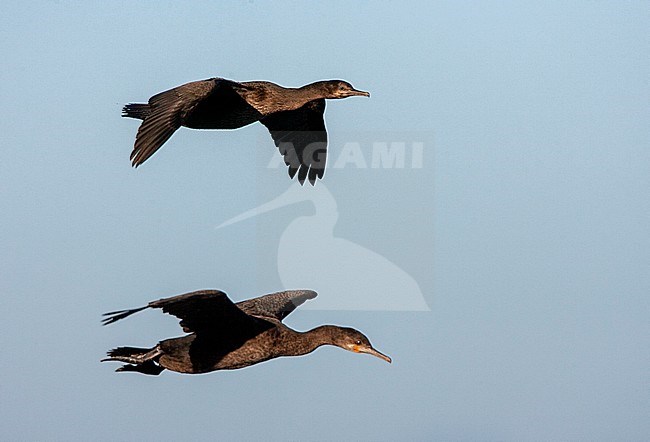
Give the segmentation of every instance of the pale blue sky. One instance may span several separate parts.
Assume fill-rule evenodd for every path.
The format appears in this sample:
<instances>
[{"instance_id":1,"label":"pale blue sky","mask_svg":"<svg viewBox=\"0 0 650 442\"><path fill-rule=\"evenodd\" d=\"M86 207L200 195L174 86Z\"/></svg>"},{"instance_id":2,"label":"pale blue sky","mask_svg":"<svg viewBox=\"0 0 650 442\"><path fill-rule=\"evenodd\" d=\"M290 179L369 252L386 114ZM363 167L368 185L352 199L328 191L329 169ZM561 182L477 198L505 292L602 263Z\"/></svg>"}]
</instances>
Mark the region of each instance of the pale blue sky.
<instances>
[{"instance_id":1,"label":"pale blue sky","mask_svg":"<svg viewBox=\"0 0 650 442\"><path fill-rule=\"evenodd\" d=\"M650 436L650 197L650 9L644 1L545 2L534 5L509 2L320 3L279 2L105 3L57 1L5 3L0 36L4 69L0 69L0 291L0 427L6 440L400 440L647 440ZM275 150L262 125L226 132L182 130L136 172L128 160L138 122L120 118L121 106L182 83L213 76L242 80L270 80L290 87L328 78L343 78L373 96L328 103L326 118L333 156L347 141L397 139L426 141L422 169L383 170L348 167L327 170L324 182L336 201L338 219L331 235L385 257L417 281L430 311L297 310L285 322L300 331L324 324L350 325L366 333L376 347L394 358L392 365L327 346L306 357L276 360L242 370L189 377L166 371L157 377L113 373L115 365L98 363L106 350L119 345L147 346L181 333L174 318L148 311L110 327L100 327L101 313L200 288L221 288L236 301L283 288L277 259L283 231L295 220L318 212L304 201L219 230L216 226L283 193L291 184L284 170L266 168ZM307 244L299 257L315 260L319 253ZM342 296L333 289L310 286L324 297Z\"/></svg>"}]
</instances>

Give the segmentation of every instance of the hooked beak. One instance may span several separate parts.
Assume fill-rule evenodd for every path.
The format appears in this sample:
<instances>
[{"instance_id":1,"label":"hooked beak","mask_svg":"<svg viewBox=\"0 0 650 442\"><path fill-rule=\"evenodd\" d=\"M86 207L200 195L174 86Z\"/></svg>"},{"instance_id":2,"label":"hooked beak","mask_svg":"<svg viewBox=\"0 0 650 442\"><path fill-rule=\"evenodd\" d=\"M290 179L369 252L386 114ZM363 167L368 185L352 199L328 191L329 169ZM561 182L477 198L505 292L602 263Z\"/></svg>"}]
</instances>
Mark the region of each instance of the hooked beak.
<instances>
[{"instance_id":1,"label":"hooked beak","mask_svg":"<svg viewBox=\"0 0 650 442\"><path fill-rule=\"evenodd\" d=\"M391 364L392 360L389 356L388 356L378 351L371 347L365 347L361 348L357 348L359 353L364 353L372 355L384 360L385 361Z\"/></svg>"},{"instance_id":2,"label":"hooked beak","mask_svg":"<svg viewBox=\"0 0 650 442\"><path fill-rule=\"evenodd\" d=\"M364 91L353 89L354 90L350 91L350 96L361 96L370 97L370 93L366 91Z\"/></svg>"}]
</instances>

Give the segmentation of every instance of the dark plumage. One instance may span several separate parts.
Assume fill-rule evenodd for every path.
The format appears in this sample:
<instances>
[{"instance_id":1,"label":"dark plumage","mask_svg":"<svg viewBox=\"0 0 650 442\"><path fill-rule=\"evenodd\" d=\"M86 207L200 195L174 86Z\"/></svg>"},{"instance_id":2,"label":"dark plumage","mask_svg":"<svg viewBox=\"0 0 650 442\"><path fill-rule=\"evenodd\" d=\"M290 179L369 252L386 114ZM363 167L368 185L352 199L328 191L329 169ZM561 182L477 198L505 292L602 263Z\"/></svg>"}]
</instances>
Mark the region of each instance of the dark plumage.
<instances>
[{"instance_id":1,"label":"dark plumage","mask_svg":"<svg viewBox=\"0 0 650 442\"><path fill-rule=\"evenodd\" d=\"M291 179L297 174L301 185L307 178L312 185L324 174L326 159L327 135L323 118L325 99L339 99L356 95L369 96L368 92L356 90L349 83L340 80L320 81L298 88L285 88L273 83L264 81L238 82L219 78L188 83L150 97L148 104L127 104L123 109L123 116L142 120L131 156L133 166L139 166L158 150L180 126L196 129L235 129L259 121L268 128L288 167Z\"/></svg>"},{"instance_id":2,"label":"dark plumage","mask_svg":"<svg viewBox=\"0 0 650 442\"><path fill-rule=\"evenodd\" d=\"M306 332L298 332L283 325L282 320L298 306L307 300L316 297L317 293L307 290L284 291L263 296L234 304L223 292L216 290L203 290L150 302L147 306L133 309L105 313L104 325L110 324L147 308L158 308L181 319L180 325L188 335L161 341L152 348L119 347L108 352L109 357L101 361L117 361L127 363L115 371L136 371L144 374L157 375L165 369L178 372L194 374L226 369L237 369L282 356L297 356L309 353L323 345L334 345L353 352L370 354L390 362L390 358L374 349L367 338L357 330L330 325L321 326Z\"/></svg>"}]
</instances>

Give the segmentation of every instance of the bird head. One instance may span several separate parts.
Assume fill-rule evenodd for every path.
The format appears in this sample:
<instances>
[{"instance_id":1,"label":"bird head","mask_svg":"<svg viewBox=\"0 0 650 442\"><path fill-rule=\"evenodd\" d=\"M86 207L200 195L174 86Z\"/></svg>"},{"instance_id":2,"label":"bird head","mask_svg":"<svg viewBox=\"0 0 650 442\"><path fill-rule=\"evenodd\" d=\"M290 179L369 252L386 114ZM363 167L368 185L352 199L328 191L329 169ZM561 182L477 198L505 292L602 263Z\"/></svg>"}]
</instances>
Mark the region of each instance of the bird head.
<instances>
[{"instance_id":1,"label":"bird head","mask_svg":"<svg viewBox=\"0 0 650 442\"><path fill-rule=\"evenodd\" d=\"M336 330L333 334L333 345L335 345L346 350L356 353L366 353L377 357L389 363L393 362L390 357L374 349L367 337L360 332L354 329L345 327L336 327Z\"/></svg>"},{"instance_id":2,"label":"bird head","mask_svg":"<svg viewBox=\"0 0 650 442\"><path fill-rule=\"evenodd\" d=\"M324 82L324 88L326 93L324 98L335 99L339 99L346 98L352 96L361 96L370 97L370 93L365 91L357 90L349 83L345 81L341 80L332 80Z\"/></svg>"}]
</instances>

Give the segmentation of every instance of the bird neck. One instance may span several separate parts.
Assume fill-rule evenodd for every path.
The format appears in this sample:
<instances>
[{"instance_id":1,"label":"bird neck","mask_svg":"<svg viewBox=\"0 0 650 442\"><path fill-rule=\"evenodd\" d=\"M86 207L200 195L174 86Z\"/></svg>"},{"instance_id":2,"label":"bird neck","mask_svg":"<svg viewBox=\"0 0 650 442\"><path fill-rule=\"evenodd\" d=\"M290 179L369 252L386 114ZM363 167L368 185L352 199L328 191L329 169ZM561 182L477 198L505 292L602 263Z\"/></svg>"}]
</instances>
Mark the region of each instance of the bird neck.
<instances>
[{"instance_id":1,"label":"bird neck","mask_svg":"<svg viewBox=\"0 0 650 442\"><path fill-rule=\"evenodd\" d=\"M320 81L303 86L294 90L298 92L300 97L305 99L304 103L314 100L323 98L327 98L326 94L323 87L324 82Z\"/></svg>"},{"instance_id":2,"label":"bird neck","mask_svg":"<svg viewBox=\"0 0 650 442\"><path fill-rule=\"evenodd\" d=\"M297 332L297 339L293 342L295 342L294 350L296 355L302 355L313 352L315 350L319 347L325 345L333 345L333 330L337 327L328 325L324 325L305 332Z\"/></svg>"}]
</instances>

